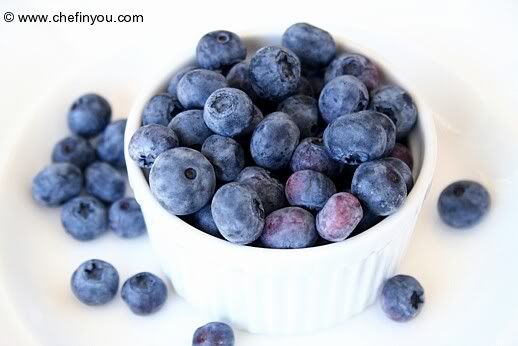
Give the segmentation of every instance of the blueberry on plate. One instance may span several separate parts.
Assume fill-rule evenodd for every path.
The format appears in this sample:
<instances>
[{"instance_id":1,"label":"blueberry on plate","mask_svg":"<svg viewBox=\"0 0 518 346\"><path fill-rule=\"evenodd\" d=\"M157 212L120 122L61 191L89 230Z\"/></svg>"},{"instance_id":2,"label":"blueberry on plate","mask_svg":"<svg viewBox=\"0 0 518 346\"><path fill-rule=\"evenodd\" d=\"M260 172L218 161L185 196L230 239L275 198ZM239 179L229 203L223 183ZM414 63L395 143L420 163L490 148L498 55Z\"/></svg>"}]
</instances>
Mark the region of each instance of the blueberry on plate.
<instances>
[{"instance_id":1,"label":"blueberry on plate","mask_svg":"<svg viewBox=\"0 0 518 346\"><path fill-rule=\"evenodd\" d=\"M312 97L304 95L297 95L289 97L279 104L277 110L288 114L300 129L301 138L311 137L316 135L318 130L318 110L317 101Z\"/></svg>"},{"instance_id":2,"label":"blueberry on plate","mask_svg":"<svg viewBox=\"0 0 518 346\"><path fill-rule=\"evenodd\" d=\"M228 325L224 323L220 322L211 322L200 327L195 331L193 337L192 346L234 346L235 339L234 334L232 328Z\"/></svg>"},{"instance_id":3,"label":"blueberry on plate","mask_svg":"<svg viewBox=\"0 0 518 346\"><path fill-rule=\"evenodd\" d=\"M57 163L67 162L76 165L77 167L82 168L95 161L96 157L95 149L90 144L88 140L77 136L68 136L55 144L52 154L52 162Z\"/></svg>"},{"instance_id":4,"label":"blueberry on plate","mask_svg":"<svg viewBox=\"0 0 518 346\"><path fill-rule=\"evenodd\" d=\"M258 166L273 170L278 170L288 165L293 152L298 144L300 135L300 131L298 127L288 114L280 112L276 112L269 115L262 120L253 132L250 144L250 150L252 158Z\"/></svg>"},{"instance_id":5,"label":"blueberry on plate","mask_svg":"<svg viewBox=\"0 0 518 346\"><path fill-rule=\"evenodd\" d=\"M316 228L320 236L328 241L335 242L342 241L349 237L361 220L363 216L363 209L358 199L352 194L345 192L340 192L331 196L317 215L316 220Z\"/></svg>"},{"instance_id":6,"label":"blueberry on plate","mask_svg":"<svg viewBox=\"0 0 518 346\"><path fill-rule=\"evenodd\" d=\"M391 164L385 161L379 160L362 163L356 170L352 179L351 188L352 193L362 201L372 213L381 216L386 216L394 213L401 207L407 196L407 191L404 179L396 168Z\"/></svg>"},{"instance_id":7,"label":"blueberry on plate","mask_svg":"<svg viewBox=\"0 0 518 346\"><path fill-rule=\"evenodd\" d=\"M177 86L182 77L188 72L197 69L197 67L193 66L188 66L181 69L177 72L175 73L171 79L168 84L167 91L168 94L176 98L177 98Z\"/></svg>"},{"instance_id":8,"label":"blueberry on plate","mask_svg":"<svg viewBox=\"0 0 518 346\"><path fill-rule=\"evenodd\" d=\"M204 232L219 238L221 238L221 235L214 221L212 214L211 207L211 203L208 204L190 216L189 220L191 224L198 229Z\"/></svg>"},{"instance_id":9,"label":"blueberry on plate","mask_svg":"<svg viewBox=\"0 0 518 346\"><path fill-rule=\"evenodd\" d=\"M381 305L382 309L389 318L395 321L404 322L413 319L419 313L424 302L424 290L420 283L416 279L411 276L405 275L396 275L386 281L382 289L381 296Z\"/></svg>"},{"instance_id":10,"label":"blueberry on plate","mask_svg":"<svg viewBox=\"0 0 518 346\"><path fill-rule=\"evenodd\" d=\"M329 124L342 115L361 111L367 108L369 100L369 94L367 88L360 80L353 76L346 75L337 77L332 80L325 85L319 97L319 109L325 122Z\"/></svg>"},{"instance_id":11,"label":"blueberry on plate","mask_svg":"<svg viewBox=\"0 0 518 346\"><path fill-rule=\"evenodd\" d=\"M247 51L239 36L232 32L221 30L206 33L199 41L196 48L196 58L199 66L206 69L213 70L223 69L241 61L245 59Z\"/></svg>"},{"instance_id":12,"label":"blueberry on plate","mask_svg":"<svg viewBox=\"0 0 518 346\"><path fill-rule=\"evenodd\" d=\"M167 126L174 117L179 113L183 111L183 107L175 96L171 96L170 94L166 93L162 93L152 97L146 104L143 110L142 115L142 125L156 124L160 125Z\"/></svg>"},{"instance_id":13,"label":"blueberry on plate","mask_svg":"<svg viewBox=\"0 0 518 346\"><path fill-rule=\"evenodd\" d=\"M218 135L212 135L206 139L201 149L201 153L210 161L214 168L216 178L222 181L227 182L233 181L238 175L244 167L245 163L244 151L240 144L231 138Z\"/></svg>"},{"instance_id":14,"label":"blueberry on plate","mask_svg":"<svg viewBox=\"0 0 518 346\"><path fill-rule=\"evenodd\" d=\"M296 23L288 28L282 36L282 45L288 48L298 56L302 64L305 65L315 67L320 67L325 66L332 60L336 53L336 43L330 34L326 31L312 25L305 23Z\"/></svg>"},{"instance_id":15,"label":"blueberry on plate","mask_svg":"<svg viewBox=\"0 0 518 346\"><path fill-rule=\"evenodd\" d=\"M207 138L213 134L213 133L206 125L203 118L203 110L194 109L181 112L175 117L171 121L168 126L172 129L178 137L180 145L188 147L200 147Z\"/></svg>"},{"instance_id":16,"label":"blueberry on plate","mask_svg":"<svg viewBox=\"0 0 518 346\"><path fill-rule=\"evenodd\" d=\"M128 151L131 158L142 168L151 168L158 156L165 151L177 147L179 143L178 137L172 128L161 125L151 124L139 128L133 135L128 146Z\"/></svg>"},{"instance_id":17,"label":"blueberry on plate","mask_svg":"<svg viewBox=\"0 0 518 346\"><path fill-rule=\"evenodd\" d=\"M211 205L213 218L220 232L224 238L231 242L239 244L248 244L259 238L263 229L265 213L262 203L257 193L245 185L240 183L232 182L224 185L215 193Z\"/></svg>"},{"instance_id":18,"label":"blueberry on plate","mask_svg":"<svg viewBox=\"0 0 518 346\"><path fill-rule=\"evenodd\" d=\"M315 219L313 215L306 210L299 207L286 207L273 212L266 217L265 222L264 229L260 237L260 241L263 246L270 248L289 249L310 247L316 242L318 235L315 226Z\"/></svg>"},{"instance_id":19,"label":"blueberry on plate","mask_svg":"<svg viewBox=\"0 0 518 346\"><path fill-rule=\"evenodd\" d=\"M72 163L55 163L47 166L38 173L34 178L32 182L32 195L34 200L38 203L45 206L57 206L62 204L79 194L81 190L83 182L83 176L80 169Z\"/></svg>"},{"instance_id":20,"label":"blueberry on plate","mask_svg":"<svg viewBox=\"0 0 518 346\"><path fill-rule=\"evenodd\" d=\"M267 46L258 50L251 59L249 66L249 74L252 87L259 97L274 101L282 99L296 91L299 83L301 72L300 62L297 56L291 51L285 48L271 46Z\"/></svg>"},{"instance_id":21,"label":"blueberry on plate","mask_svg":"<svg viewBox=\"0 0 518 346\"><path fill-rule=\"evenodd\" d=\"M227 83L225 77L219 73L210 70L202 69L196 69L186 73L180 80L177 86L177 96L182 106L186 109L191 109L195 108L200 109L204 107L206 101L211 94L218 89L227 87Z\"/></svg>"},{"instance_id":22,"label":"blueberry on plate","mask_svg":"<svg viewBox=\"0 0 518 346\"><path fill-rule=\"evenodd\" d=\"M302 170L294 173L289 177L286 183L285 190L287 200L290 205L303 207L314 210L320 210L331 196L336 193L336 188L332 180L323 174L322 173L310 170Z\"/></svg>"},{"instance_id":23,"label":"blueberry on plate","mask_svg":"<svg viewBox=\"0 0 518 346\"><path fill-rule=\"evenodd\" d=\"M107 163L98 161L91 164L85 169L85 185L86 189L89 193L105 202L113 202L123 197L125 192L125 177L117 170Z\"/></svg>"},{"instance_id":24,"label":"blueberry on plate","mask_svg":"<svg viewBox=\"0 0 518 346\"><path fill-rule=\"evenodd\" d=\"M103 203L94 197L85 195L86 196L78 196L66 203L61 211L61 221L64 228L67 233L77 240L84 241L95 239L105 232L108 224L108 220L106 208Z\"/></svg>"},{"instance_id":25,"label":"blueberry on plate","mask_svg":"<svg viewBox=\"0 0 518 346\"><path fill-rule=\"evenodd\" d=\"M369 111L361 111L363 112L352 113L340 116L325 129L323 139L328 152L333 159L340 162L351 165L355 165L380 158L383 156L386 150L388 141L388 133L384 123L383 124L384 115L380 113Z\"/></svg>"},{"instance_id":26,"label":"blueberry on plate","mask_svg":"<svg viewBox=\"0 0 518 346\"><path fill-rule=\"evenodd\" d=\"M149 179L151 191L160 204L167 210L176 215L185 215L193 213L205 206L211 199L215 189L216 183L216 178L213 166L201 153L193 149L182 147L168 150L159 155L151 169Z\"/></svg>"},{"instance_id":27,"label":"blueberry on plate","mask_svg":"<svg viewBox=\"0 0 518 346\"><path fill-rule=\"evenodd\" d=\"M372 90L379 86L380 80L380 74L376 66L368 59L364 56L359 54L346 53L338 56L327 66L325 73L325 83L326 83L339 76L344 75L351 75L357 78L364 83L368 90Z\"/></svg>"},{"instance_id":28,"label":"blueberry on plate","mask_svg":"<svg viewBox=\"0 0 518 346\"><path fill-rule=\"evenodd\" d=\"M290 163L291 170L295 172L303 170L311 170L323 173L327 176L333 178L338 176L341 170L341 164L330 157L323 143L322 138L312 137L308 137L301 141L293 153Z\"/></svg>"},{"instance_id":29,"label":"blueberry on plate","mask_svg":"<svg viewBox=\"0 0 518 346\"><path fill-rule=\"evenodd\" d=\"M141 272L133 276L126 280L122 287L121 292L122 299L128 306L132 312L138 315L149 315L159 310L164 304L167 298L167 287L162 279L151 273L147 272Z\"/></svg>"},{"instance_id":30,"label":"blueberry on plate","mask_svg":"<svg viewBox=\"0 0 518 346\"><path fill-rule=\"evenodd\" d=\"M97 259L91 259L81 264L74 272L70 282L72 291L78 300L87 305L95 306L105 304L112 300L118 291L119 281L119 276L117 271L110 263Z\"/></svg>"},{"instance_id":31,"label":"blueberry on plate","mask_svg":"<svg viewBox=\"0 0 518 346\"><path fill-rule=\"evenodd\" d=\"M253 166L245 167L237 177L235 181L241 183L254 190L258 195L261 201L266 215L267 215L274 211L283 207L286 205L286 199L284 191L284 185L278 180L270 175L270 172L261 167Z\"/></svg>"},{"instance_id":32,"label":"blueberry on plate","mask_svg":"<svg viewBox=\"0 0 518 346\"><path fill-rule=\"evenodd\" d=\"M134 238L143 234L146 232L146 227L141 208L135 198L127 197L114 202L109 208L108 217L109 228L118 236L124 238Z\"/></svg>"},{"instance_id":33,"label":"blueberry on plate","mask_svg":"<svg viewBox=\"0 0 518 346\"><path fill-rule=\"evenodd\" d=\"M415 126L417 119L417 108L409 94L399 86L393 85L385 85L373 91L371 97L369 108L387 115L394 123L396 127L397 139L399 140L405 138L413 128Z\"/></svg>"},{"instance_id":34,"label":"blueberry on plate","mask_svg":"<svg viewBox=\"0 0 518 346\"><path fill-rule=\"evenodd\" d=\"M450 226L457 228L466 228L474 225L479 222L488 211L490 204L490 197L486 188L477 182L466 180L461 180L453 183L447 186L441 193L438 202L439 215L444 222Z\"/></svg>"},{"instance_id":35,"label":"blueberry on plate","mask_svg":"<svg viewBox=\"0 0 518 346\"><path fill-rule=\"evenodd\" d=\"M125 167L124 148L124 135L126 124L126 119L115 121L108 125L101 135L96 147L97 156L101 160L119 168Z\"/></svg>"},{"instance_id":36,"label":"blueberry on plate","mask_svg":"<svg viewBox=\"0 0 518 346\"><path fill-rule=\"evenodd\" d=\"M71 107L68 114L68 125L70 129L74 134L85 137L92 137L97 135L103 131L110 121L112 112L109 102L101 96L96 94L85 94L76 100Z\"/></svg>"},{"instance_id":37,"label":"blueberry on plate","mask_svg":"<svg viewBox=\"0 0 518 346\"><path fill-rule=\"evenodd\" d=\"M203 117L207 126L214 132L220 135L228 137L233 137L244 133L252 123L254 110L254 106L251 100L246 93L241 90L232 88L221 88L212 93L207 100L204 107Z\"/></svg>"}]
</instances>

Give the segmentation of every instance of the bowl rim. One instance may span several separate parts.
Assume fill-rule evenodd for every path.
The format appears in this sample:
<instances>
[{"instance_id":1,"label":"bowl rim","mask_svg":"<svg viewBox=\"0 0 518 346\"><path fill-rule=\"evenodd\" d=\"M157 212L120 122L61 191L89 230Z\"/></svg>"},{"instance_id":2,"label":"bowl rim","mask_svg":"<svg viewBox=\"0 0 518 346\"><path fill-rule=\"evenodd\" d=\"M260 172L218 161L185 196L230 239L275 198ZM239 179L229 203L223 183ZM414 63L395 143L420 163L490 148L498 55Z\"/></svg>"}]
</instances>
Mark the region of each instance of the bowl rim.
<instances>
[{"instance_id":1,"label":"bowl rim","mask_svg":"<svg viewBox=\"0 0 518 346\"><path fill-rule=\"evenodd\" d=\"M132 135L141 125L141 116L144 106L151 97L161 92L165 92L164 87L175 73L193 61L193 52L186 49L177 55L185 57L180 64L172 67L170 63L161 68L156 69L154 74L150 75L149 81L132 104L127 121L124 138L124 151L130 185L134 191L135 197L143 207L144 211L149 208L159 208L161 213L166 213L171 220L175 220L178 227L166 230L182 238L182 242L195 242L201 247L215 251L221 250L225 252L233 251L237 256L261 256L263 260L270 259L276 261L281 255L283 260L304 256L308 259L324 255L332 256L338 253L346 253L350 250L370 244L378 243L378 250L387 245L388 241L384 241L381 245L379 240L391 238L387 233L406 218L413 209L413 205L422 203L431 186L436 163L437 149L437 138L433 115L430 109L409 85L403 73L395 72L387 67L392 66L377 53L339 35L333 35L338 47L347 52L357 52L366 56L385 72L390 70L391 79L410 93L418 109L419 114L417 123L413 131L419 131L420 137L423 144L419 173L411 191L400 209L369 229L349 239L339 242L299 249L277 249L247 246L232 243L226 240L215 237L197 229L169 212L159 204L152 194L143 172L128 154L128 145ZM255 34L242 34L243 40L265 42L281 36L268 34L261 35ZM371 253L376 250L371 248Z\"/></svg>"}]
</instances>

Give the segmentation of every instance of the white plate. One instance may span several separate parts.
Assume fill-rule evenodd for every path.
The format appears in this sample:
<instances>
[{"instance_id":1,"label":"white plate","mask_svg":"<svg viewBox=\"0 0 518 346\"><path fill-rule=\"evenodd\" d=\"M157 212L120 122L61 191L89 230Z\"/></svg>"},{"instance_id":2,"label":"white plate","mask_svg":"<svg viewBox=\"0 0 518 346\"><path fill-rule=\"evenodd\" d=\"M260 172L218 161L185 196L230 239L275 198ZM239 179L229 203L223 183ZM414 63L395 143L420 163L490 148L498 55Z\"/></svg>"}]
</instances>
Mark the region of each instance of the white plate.
<instances>
[{"instance_id":1,"label":"white plate","mask_svg":"<svg viewBox=\"0 0 518 346\"><path fill-rule=\"evenodd\" d=\"M313 335L286 338L266 337L237 332L237 345L417 345L510 345L518 341L518 297L515 293L518 281L516 198L518 194L518 157L512 150L518 148L516 112L504 112L495 92L494 104L486 105L472 88L447 69L428 60L416 52L398 47L400 60L389 59L398 69L413 77L413 83L427 99L437 116L439 151L436 179L419 220L416 233L400 271L416 275L426 289L426 303L420 316L410 323L398 324L385 318L377 304L340 327ZM130 313L119 297L105 307L86 307L76 301L69 288L70 275L77 265L89 258L105 259L116 266L123 280L133 273L144 270L161 272L151 253L146 236L137 240L121 240L110 234L92 242L82 243L72 239L63 232L59 219L59 209L45 209L34 204L29 193L32 177L48 162L52 145L67 133L65 121L66 109L76 96L90 90L98 91L110 99L118 117L127 111L138 86L122 74L123 67L112 64L110 69L92 69L70 79L30 116L30 122L20 134L0 172L0 190L3 196L0 200L0 280L5 299L0 305L36 344L53 345L189 345L195 328L208 321L202 313L191 308L171 291L164 309L150 317L138 317ZM472 178L483 182L491 190L492 208L488 217L478 227L462 232L455 232L445 227L438 219L435 204L441 189L449 182L461 178Z\"/></svg>"}]
</instances>

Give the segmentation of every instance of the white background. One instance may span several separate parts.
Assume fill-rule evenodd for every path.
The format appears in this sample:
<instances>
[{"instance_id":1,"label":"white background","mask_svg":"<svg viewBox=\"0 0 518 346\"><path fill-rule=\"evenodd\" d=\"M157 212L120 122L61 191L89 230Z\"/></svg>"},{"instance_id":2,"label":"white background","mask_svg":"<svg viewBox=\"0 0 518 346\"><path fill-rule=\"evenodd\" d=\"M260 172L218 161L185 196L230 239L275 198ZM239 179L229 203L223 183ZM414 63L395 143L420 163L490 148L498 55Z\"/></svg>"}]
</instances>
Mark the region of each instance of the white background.
<instances>
[{"instance_id":1,"label":"white background","mask_svg":"<svg viewBox=\"0 0 518 346\"><path fill-rule=\"evenodd\" d=\"M506 109L517 116L516 105L518 98L518 56L516 47L518 35L518 1L428 1L420 3L416 1L304 1L171 1L105 1L91 0L87 2L62 1L56 2L0 0L0 166L13 139L22 135L21 129L32 121L27 115L45 117L49 114L38 113L38 106L48 98L60 98L51 92L64 83L70 83L70 76L81 78L81 72L93 68L104 70L123 68L124 82L120 84L122 99L115 100L119 112L127 112L140 85L151 71L171 62L177 49L194 48L198 38L208 30L225 29L241 33L281 32L290 24L300 21L309 22L345 37L350 36L356 41L369 40L362 43L365 47L383 51L392 57L398 56L395 47L408 46L437 64L448 66L451 71L458 71L457 77L468 83L481 102L488 105L495 101L490 95L498 94L499 110ZM92 26L82 23L4 23L3 18L4 11L32 14L74 13L78 11L94 14L143 14L144 23L103 23ZM4 337L11 344L24 344L22 329L11 319L9 310L0 310L0 342ZM515 287L503 287L503 294L514 294ZM453 90L450 95L453 103L457 93ZM416 340L416 344L425 345L427 340ZM426 77L427 70L416 71ZM494 118L505 116L495 112Z\"/></svg>"}]
</instances>

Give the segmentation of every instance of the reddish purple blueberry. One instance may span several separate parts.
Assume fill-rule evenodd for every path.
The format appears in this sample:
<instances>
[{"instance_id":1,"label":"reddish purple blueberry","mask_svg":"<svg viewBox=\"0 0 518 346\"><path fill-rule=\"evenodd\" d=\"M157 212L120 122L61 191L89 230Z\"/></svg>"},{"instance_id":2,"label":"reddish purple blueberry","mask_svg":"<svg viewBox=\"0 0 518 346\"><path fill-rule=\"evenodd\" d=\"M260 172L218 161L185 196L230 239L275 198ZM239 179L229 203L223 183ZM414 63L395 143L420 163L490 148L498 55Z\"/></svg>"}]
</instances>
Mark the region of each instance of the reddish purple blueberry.
<instances>
[{"instance_id":1,"label":"reddish purple blueberry","mask_svg":"<svg viewBox=\"0 0 518 346\"><path fill-rule=\"evenodd\" d=\"M359 54L341 54L334 59L327 67L325 75L325 81L326 83L339 76L344 75L352 75L362 81L369 90L376 88L380 82L380 74L376 66L364 56Z\"/></svg>"},{"instance_id":2,"label":"reddish purple blueberry","mask_svg":"<svg viewBox=\"0 0 518 346\"><path fill-rule=\"evenodd\" d=\"M332 180L323 174L322 173L310 170L302 170L294 173L289 177L286 183L285 190L286 196L289 204L293 206L299 206L314 210L320 210L331 196L336 193L336 188Z\"/></svg>"},{"instance_id":3,"label":"reddish purple blueberry","mask_svg":"<svg viewBox=\"0 0 518 346\"><path fill-rule=\"evenodd\" d=\"M315 220L313 215L306 210L299 207L286 207L273 212L266 218L263 232L260 237L260 241L263 246L270 248L289 249L310 247L316 242L318 235L315 226Z\"/></svg>"},{"instance_id":4,"label":"reddish purple blueberry","mask_svg":"<svg viewBox=\"0 0 518 346\"><path fill-rule=\"evenodd\" d=\"M363 216L363 212L362 207L358 199L352 194L345 192L339 192L330 197L322 209L317 215L316 220L316 227L319 234L324 239L334 242L343 241L350 235L361 220Z\"/></svg>"}]
</instances>

